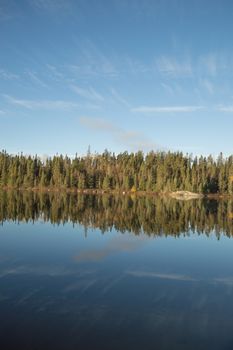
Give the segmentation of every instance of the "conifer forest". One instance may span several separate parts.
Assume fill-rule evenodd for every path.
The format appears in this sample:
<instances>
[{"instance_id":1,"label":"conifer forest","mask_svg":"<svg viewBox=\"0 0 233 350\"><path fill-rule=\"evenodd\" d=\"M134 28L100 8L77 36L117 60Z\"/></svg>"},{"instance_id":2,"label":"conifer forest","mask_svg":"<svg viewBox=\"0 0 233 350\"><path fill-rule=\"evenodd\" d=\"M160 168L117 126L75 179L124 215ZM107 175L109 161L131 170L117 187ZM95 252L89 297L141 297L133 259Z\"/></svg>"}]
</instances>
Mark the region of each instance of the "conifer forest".
<instances>
[{"instance_id":1,"label":"conifer forest","mask_svg":"<svg viewBox=\"0 0 233 350\"><path fill-rule=\"evenodd\" d=\"M124 152L116 155L106 150L101 154L92 154L89 150L85 156L79 156L71 157L60 155L48 157L44 160L37 156L30 156L22 154L14 155L9 154L5 151L0 152L0 188L41 189L65 189L113 191L121 191L134 192L138 191L151 192L166 192L182 190L205 194L233 194L233 156L225 157L221 154L215 158L211 155L207 157L202 156L196 157L178 152L156 152L152 151L146 154L140 151L133 153Z\"/></svg>"}]
</instances>

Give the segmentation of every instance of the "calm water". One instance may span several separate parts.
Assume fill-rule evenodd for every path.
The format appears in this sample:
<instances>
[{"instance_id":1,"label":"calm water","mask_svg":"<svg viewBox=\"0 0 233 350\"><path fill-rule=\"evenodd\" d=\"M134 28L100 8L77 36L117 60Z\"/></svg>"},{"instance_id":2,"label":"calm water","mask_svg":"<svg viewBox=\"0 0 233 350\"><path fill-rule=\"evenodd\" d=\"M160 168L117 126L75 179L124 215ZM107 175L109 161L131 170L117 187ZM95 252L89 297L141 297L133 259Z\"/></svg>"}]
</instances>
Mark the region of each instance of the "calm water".
<instances>
[{"instance_id":1,"label":"calm water","mask_svg":"<svg viewBox=\"0 0 233 350\"><path fill-rule=\"evenodd\" d=\"M23 193L0 193L0 302L0 343L2 349L161 349L233 349L233 201L205 201L197 200L184 202L154 198L59 195Z\"/></svg>"}]
</instances>

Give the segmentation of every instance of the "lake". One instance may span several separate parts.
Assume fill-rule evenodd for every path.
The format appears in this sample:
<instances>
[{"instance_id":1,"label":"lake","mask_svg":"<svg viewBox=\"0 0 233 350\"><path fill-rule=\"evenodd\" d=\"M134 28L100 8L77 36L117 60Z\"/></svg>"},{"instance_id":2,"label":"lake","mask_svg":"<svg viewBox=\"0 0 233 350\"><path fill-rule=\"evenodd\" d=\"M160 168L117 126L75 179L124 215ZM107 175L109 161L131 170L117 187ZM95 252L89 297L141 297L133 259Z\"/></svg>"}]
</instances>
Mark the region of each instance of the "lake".
<instances>
[{"instance_id":1,"label":"lake","mask_svg":"<svg viewBox=\"0 0 233 350\"><path fill-rule=\"evenodd\" d=\"M233 349L233 200L203 200L178 201L174 199L153 197L64 194L60 193L0 192L0 343L2 349L154 349Z\"/></svg>"}]
</instances>

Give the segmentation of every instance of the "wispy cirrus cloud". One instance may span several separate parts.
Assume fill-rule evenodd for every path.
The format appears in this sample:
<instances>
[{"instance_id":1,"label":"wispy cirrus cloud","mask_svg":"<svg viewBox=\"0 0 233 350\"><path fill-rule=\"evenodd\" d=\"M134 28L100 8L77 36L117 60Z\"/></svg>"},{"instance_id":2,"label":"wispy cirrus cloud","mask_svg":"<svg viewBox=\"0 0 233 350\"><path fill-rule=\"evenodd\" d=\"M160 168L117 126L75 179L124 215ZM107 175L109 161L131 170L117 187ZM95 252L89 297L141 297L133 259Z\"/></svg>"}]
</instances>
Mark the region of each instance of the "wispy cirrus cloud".
<instances>
[{"instance_id":1,"label":"wispy cirrus cloud","mask_svg":"<svg viewBox=\"0 0 233 350\"><path fill-rule=\"evenodd\" d=\"M54 80L59 81L64 79L64 75L60 70L59 72L59 68L51 64L48 64L47 62L46 66L47 72L48 70L49 77L53 79Z\"/></svg>"},{"instance_id":2,"label":"wispy cirrus cloud","mask_svg":"<svg viewBox=\"0 0 233 350\"><path fill-rule=\"evenodd\" d=\"M62 68L65 69L67 75L71 76L75 79L93 79L100 78L113 79L128 76L139 76L147 78L153 76L157 78L163 78L164 89L171 93L171 83L169 88L167 83L171 78L173 82L181 80L189 79L198 84L198 79L213 78L220 72L229 71L232 75L233 68L231 55L226 53L210 53L205 55L193 56L190 54L182 55L178 57L174 55L156 55L146 62L134 56L116 53L110 50L106 53L106 48L102 48L98 47L89 40L81 40L77 38L75 40L79 54L74 61L65 64Z\"/></svg>"},{"instance_id":3,"label":"wispy cirrus cloud","mask_svg":"<svg viewBox=\"0 0 233 350\"><path fill-rule=\"evenodd\" d=\"M117 59L120 61L121 71L123 74L129 73L132 75L134 75L150 73L152 72L153 68L150 64L148 65L137 59L128 55L126 56L124 56L119 60L119 58Z\"/></svg>"},{"instance_id":4,"label":"wispy cirrus cloud","mask_svg":"<svg viewBox=\"0 0 233 350\"><path fill-rule=\"evenodd\" d=\"M171 77L175 78L182 77L191 77L193 74L193 68L190 59L186 59L180 60L180 61L173 57L169 57L163 56L156 60L156 69L162 74Z\"/></svg>"},{"instance_id":5,"label":"wispy cirrus cloud","mask_svg":"<svg viewBox=\"0 0 233 350\"><path fill-rule=\"evenodd\" d=\"M117 77L119 75L119 71L115 68L113 64L110 60L104 59L97 57L95 61L95 56L91 57L90 57L86 60L82 58L79 60L81 61L74 64L67 64L66 67L70 71L71 71L73 75L84 78L94 78L98 77L113 78Z\"/></svg>"},{"instance_id":6,"label":"wispy cirrus cloud","mask_svg":"<svg viewBox=\"0 0 233 350\"><path fill-rule=\"evenodd\" d=\"M141 61L134 57L129 56L129 55L107 54L102 51L89 41L84 43L83 42L83 46L79 48L79 56L75 62L66 65L66 68L71 71L74 75L79 77L94 78L100 77L103 78L114 79L123 76L129 75L133 76L149 74L153 72L154 68L152 64L145 64Z\"/></svg>"},{"instance_id":7,"label":"wispy cirrus cloud","mask_svg":"<svg viewBox=\"0 0 233 350\"><path fill-rule=\"evenodd\" d=\"M83 78L109 78L113 78L117 77L119 73L114 62L114 59L108 55L105 54L104 50L97 46L90 40L85 39L81 41L79 37L73 40L76 46L79 53L75 61L66 64L65 66L67 70L71 72L74 77Z\"/></svg>"},{"instance_id":8,"label":"wispy cirrus cloud","mask_svg":"<svg viewBox=\"0 0 233 350\"><path fill-rule=\"evenodd\" d=\"M111 88L110 90L112 95L115 100L121 104L125 105L126 107L130 107L130 105L126 99L121 96L116 90L117 89Z\"/></svg>"},{"instance_id":9,"label":"wispy cirrus cloud","mask_svg":"<svg viewBox=\"0 0 233 350\"><path fill-rule=\"evenodd\" d=\"M217 73L220 67L219 61L216 54L210 53L209 54L201 56L199 59L199 64L200 70L205 72L214 77Z\"/></svg>"},{"instance_id":10,"label":"wispy cirrus cloud","mask_svg":"<svg viewBox=\"0 0 233 350\"><path fill-rule=\"evenodd\" d=\"M76 103L71 101L57 100L32 100L18 99L8 95L3 95L3 96L7 101L8 103L21 107L32 110L40 109L53 110L58 110L60 109L65 110L69 110L75 108L80 107L80 105Z\"/></svg>"},{"instance_id":11,"label":"wispy cirrus cloud","mask_svg":"<svg viewBox=\"0 0 233 350\"><path fill-rule=\"evenodd\" d=\"M195 112L201 110L205 108L204 106L138 106L140 107L135 107L131 109L131 112L140 113L179 113L186 113Z\"/></svg>"},{"instance_id":12,"label":"wispy cirrus cloud","mask_svg":"<svg viewBox=\"0 0 233 350\"><path fill-rule=\"evenodd\" d=\"M0 79L8 80L12 80L19 79L19 75L11 72L7 70L3 69L0 69Z\"/></svg>"},{"instance_id":13,"label":"wispy cirrus cloud","mask_svg":"<svg viewBox=\"0 0 233 350\"><path fill-rule=\"evenodd\" d=\"M201 87L205 89L209 94L213 94L214 92L214 86L212 82L210 80L206 79L201 79L200 83Z\"/></svg>"},{"instance_id":14,"label":"wispy cirrus cloud","mask_svg":"<svg viewBox=\"0 0 233 350\"><path fill-rule=\"evenodd\" d=\"M32 82L40 87L44 88L48 88L48 85L40 78L39 78L37 73L33 71L29 70L28 70L25 72L27 76L31 79Z\"/></svg>"},{"instance_id":15,"label":"wispy cirrus cloud","mask_svg":"<svg viewBox=\"0 0 233 350\"><path fill-rule=\"evenodd\" d=\"M83 78L100 78L115 79L121 76L132 75L130 76L144 75L148 74L153 73L154 69L151 65L146 65L138 60L132 58L128 56L117 56L119 55L108 56L102 53L98 50L91 50L86 48L81 50L80 56L76 62L71 64L67 64L66 67L75 76Z\"/></svg>"},{"instance_id":16,"label":"wispy cirrus cloud","mask_svg":"<svg viewBox=\"0 0 233 350\"><path fill-rule=\"evenodd\" d=\"M83 98L97 102L102 102L104 101L104 97L93 88L91 87L85 89L78 86L72 85L71 88L76 94Z\"/></svg>"},{"instance_id":17,"label":"wispy cirrus cloud","mask_svg":"<svg viewBox=\"0 0 233 350\"><path fill-rule=\"evenodd\" d=\"M172 87L166 83L163 83L162 81L161 85L166 92L171 95L174 95L174 91L173 87Z\"/></svg>"},{"instance_id":18,"label":"wispy cirrus cloud","mask_svg":"<svg viewBox=\"0 0 233 350\"><path fill-rule=\"evenodd\" d=\"M46 110L64 110L81 109L94 110L99 108L99 106L95 104L88 103L84 103L80 104L73 101L61 100L35 100L21 99L17 98L4 94L2 95L9 104L21 107L26 109L33 110L37 110L41 109Z\"/></svg>"},{"instance_id":19,"label":"wispy cirrus cloud","mask_svg":"<svg viewBox=\"0 0 233 350\"><path fill-rule=\"evenodd\" d=\"M233 113L233 105L220 105L222 106L218 106L217 109L218 111L223 112L229 113Z\"/></svg>"},{"instance_id":20,"label":"wispy cirrus cloud","mask_svg":"<svg viewBox=\"0 0 233 350\"><path fill-rule=\"evenodd\" d=\"M218 53L209 52L209 53L196 56L191 56L187 55L179 58L172 56L162 56L155 58L154 71L159 73L166 78L175 79L183 78L202 79L217 78L217 76L228 72L231 76L233 72L232 58L232 54L225 52L216 52Z\"/></svg>"}]
</instances>

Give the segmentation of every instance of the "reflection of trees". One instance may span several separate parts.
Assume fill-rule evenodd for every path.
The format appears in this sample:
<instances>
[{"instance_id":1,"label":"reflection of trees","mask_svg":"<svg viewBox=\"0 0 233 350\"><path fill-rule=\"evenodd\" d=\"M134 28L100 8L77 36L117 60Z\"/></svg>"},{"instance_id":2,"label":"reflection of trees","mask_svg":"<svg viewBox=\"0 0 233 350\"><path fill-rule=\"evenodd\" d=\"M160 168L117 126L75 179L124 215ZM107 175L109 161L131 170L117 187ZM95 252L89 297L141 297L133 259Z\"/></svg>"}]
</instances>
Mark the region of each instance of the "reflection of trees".
<instances>
[{"instance_id":1,"label":"reflection of trees","mask_svg":"<svg viewBox=\"0 0 233 350\"><path fill-rule=\"evenodd\" d=\"M233 207L233 201L215 200L206 199L202 200L180 201L170 198L162 198L150 196L146 197L128 196L92 195L88 195L57 193L17 192L0 191L0 219L2 223L6 220L23 221L34 221L41 218L45 221L60 224L68 221L81 224L87 227L99 228L104 232L113 228L113 227L121 232L129 231L135 234L143 232L149 235L171 235L178 236L181 234L187 235L193 232L203 233L204 232L208 235L211 231L215 230L217 237L222 233L228 236L233 235L233 221L232 217Z\"/></svg>"}]
</instances>

